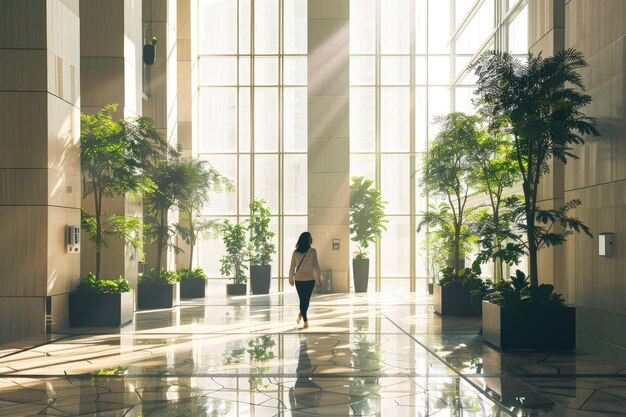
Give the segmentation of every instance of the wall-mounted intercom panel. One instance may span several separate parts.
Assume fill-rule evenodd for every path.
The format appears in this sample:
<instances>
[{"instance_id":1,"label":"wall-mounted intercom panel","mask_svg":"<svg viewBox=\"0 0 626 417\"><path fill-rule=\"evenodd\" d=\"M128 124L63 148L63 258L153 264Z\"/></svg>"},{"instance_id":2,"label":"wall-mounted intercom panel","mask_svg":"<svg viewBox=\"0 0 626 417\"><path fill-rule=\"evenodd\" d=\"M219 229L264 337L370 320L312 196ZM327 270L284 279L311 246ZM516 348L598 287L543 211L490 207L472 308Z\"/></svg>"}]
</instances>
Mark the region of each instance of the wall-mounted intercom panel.
<instances>
[{"instance_id":1,"label":"wall-mounted intercom panel","mask_svg":"<svg viewBox=\"0 0 626 417\"><path fill-rule=\"evenodd\" d=\"M66 228L66 249L68 253L80 253L80 226L76 225L68 225Z\"/></svg>"}]
</instances>

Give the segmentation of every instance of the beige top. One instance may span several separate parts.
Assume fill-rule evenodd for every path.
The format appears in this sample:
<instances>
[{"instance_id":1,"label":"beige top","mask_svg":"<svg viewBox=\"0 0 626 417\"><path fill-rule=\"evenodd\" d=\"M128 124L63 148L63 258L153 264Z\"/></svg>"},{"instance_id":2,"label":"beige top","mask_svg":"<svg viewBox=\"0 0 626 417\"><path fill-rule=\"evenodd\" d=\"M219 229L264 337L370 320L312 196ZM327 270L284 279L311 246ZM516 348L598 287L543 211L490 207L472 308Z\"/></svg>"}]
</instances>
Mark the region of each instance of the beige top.
<instances>
[{"instance_id":1,"label":"beige top","mask_svg":"<svg viewBox=\"0 0 626 417\"><path fill-rule=\"evenodd\" d=\"M291 264L289 272L289 280L302 281L307 281L314 280L319 277L321 277L321 270L319 264L316 250L312 247L304 254L294 251L292 255ZM304 258L297 272L295 271L304 256Z\"/></svg>"}]
</instances>

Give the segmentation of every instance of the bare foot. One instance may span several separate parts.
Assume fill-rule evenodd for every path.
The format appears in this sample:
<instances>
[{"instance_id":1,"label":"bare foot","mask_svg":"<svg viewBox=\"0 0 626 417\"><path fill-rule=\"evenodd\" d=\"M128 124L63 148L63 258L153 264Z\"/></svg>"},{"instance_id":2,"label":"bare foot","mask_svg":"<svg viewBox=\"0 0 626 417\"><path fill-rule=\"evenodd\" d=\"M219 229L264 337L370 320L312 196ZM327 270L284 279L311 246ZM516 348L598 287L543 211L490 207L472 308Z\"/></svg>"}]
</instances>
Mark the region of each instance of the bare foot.
<instances>
[{"instance_id":1,"label":"bare foot","mask_svg":"<svg viewBox=\"0 0 626 417\"><path fill-rule=\"evenodd\" d=\"M304 322L303 328L301 329L308 329L309 327L308 322Z\"/></svg>"},{"instance_id":2,"label":"bare foot","mask_svg":"<svg viewBox=\"0 0 626 417\"><path fill-rule=\"evenodd\" d=\"M302 319L302 317L301 313L298 313L297 322L298 325L301 321Z\"/></svg>"}]
</instances>

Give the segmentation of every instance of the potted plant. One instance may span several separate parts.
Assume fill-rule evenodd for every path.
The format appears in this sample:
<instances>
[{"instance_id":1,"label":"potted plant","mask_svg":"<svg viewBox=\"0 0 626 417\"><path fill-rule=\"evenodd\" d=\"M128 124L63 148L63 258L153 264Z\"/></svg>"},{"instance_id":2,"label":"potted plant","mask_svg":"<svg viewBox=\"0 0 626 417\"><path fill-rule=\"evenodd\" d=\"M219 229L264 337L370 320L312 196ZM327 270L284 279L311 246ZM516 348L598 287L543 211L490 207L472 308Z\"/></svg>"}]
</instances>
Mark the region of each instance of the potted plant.
<instances>
[{"instance_id":1,"label":"potted plant","mask_svg":"<svg viewBox=\"0 0 626 417\"><path fill-rule=\"evenodd\" d=\"M575 348L575 308L537 300L561 298L558 294L553 294L554 286L547 284L539 285L537 253L542 247L562 245L570 233L581 232L591 236L590 229L578 219L569 215L569 211L575 209L582 203L573 199L558 209L542 209L537 202L540 179L549 171L548 162L552 159L565 163L576 156L572 153L572 146L584 143L583 135L598 135L594 119L584 115L583 110L591 101L591 97L583 93L584 87L578 69L588 66L580 52L570 49L547 58L529 55L524 64L508 54L489 53L480 58L475 67L479 110L489 122L489 130L509 135L514 145L514 157L521 175L524 200L517 210L517 225L525 235L522 243L529 258L528 290L514 286L525 301L518 306L512 306L510 314L502 311L503 306L483 301L483 324L485 339L500 347L511 348L518 347L507 344L502 345L502 338L490 335L514 329L525 346ZM571 333L561 338L568 343L551 344L551 338L541 339L559 328L566 329Z\"/></svg>"},{"instance_id":2,"label":"potted plant","mask_svg":"<svg viewBox=\"0 0 626 417\"><path fill-rule=\"evenodd\" d=\"M90 207L81 209L81 227L95 248L94 272L81 279L78 290L69 297L70 322L82 325L110 325L118 325L127 322L117 323L117 319L111 321L109 315L115 313L120 320L132 320L132 314L126 313L134 311L134 298L129 295L130 287L119 279L112 281L102 279L102 250L107 247L111 238L120 238L135 251L142 252L141 228L141 220L131 216L119 215L104 211L106 198L132 196L149 191L154 184L144 175L156 158L155 147L164 143L158 132L153 128L151 120L147 118L113 120L113 116L117 109L116 103L104 107L94 115L81 114L81 137L80 142L82 183L83 197ZM118 311L117 304L123 313L108 312L109 306ZM93 196L93 205L89 204L88 196ZM90 306L91 312L84 311Z\"/></svg>"},{"instance_id":3,"label":"potted plant","mask_svg":"<svg viewBox=\"0 0 626 417\"><path fill-rule=\"evenodd\" d=\"M138 309L150 309L171 308L180 304L180 288L179 277L176 273L169 271L161 271L158 276L154 269L148 274L141 275L139 279L138 294Z\"/></svg>"},{"instance_id":4,"label":"potted plant","mask_svg":"<svg viewBox=\"0 0 626 417\"><path fill-rule=\"evenodd\" d=\"M249 254L251 289L253 294L269 294L271 279L271 257L275 252L275 245L271 242L275 234L269 230L269 226L271 215L269 208L265 200L259 199L254 199L250 205L251 216L248 222L248 229L250 233Z\"/></svg>"},{"instance_id":5,"label":"potted plant","mask_svg":"<svg viewBox=\"0 0 626 417\"><path fill-rule=\"evenodd\" d=\"M86 326L91 327L96 326L119 327L132 322L134 311L134 296L127 281L120 276L115 280L99 280L93 273L89 273L87 277L81 278L76 291L69 294L70 326Z\"/></svg>"},{"instance_id":6,"label":"potted plant","mask_svg":"<svg viewBox=\"0 0 626 417\"><path fill-rule=\"evenodd\" d=\"M143 45L143 58L144 64L150 66L154 64L156 60L156 45L158 41L156 36L153 36L150 43Z\"/></svg>"},{"instance_id":7,"label":"potted plant","mask_svg":"<svg viewBox=\"0 0 626 417\"><path fill-rule=\"evenodd\" d=\"M352 183L350 187L350 226L351 240L357 243L357 251L355 251L353 261L353 271L355 292L367 292L369 277L369 262L367 250L370 244L375 242L382 234L386 229L386 223L384 211L387 202L382 200L380 191L373 186L373 180L366 179L363 177L352 177Z\"/></svg>"},{"instance_id":8,"label":"potted plant","mask_svg":"<svg viewBox=\"0 0 626 417\"><path fill-rule=\"evenodd\" d=\"M449 305L453 302L437 298L463 292L469 306L470 289L467 285L457 285L467 279L461 272L464 268L465 253L470 249L475 238L468 225L468 220L476 209L467 205L468 197L473 186L473 172L475 168L469 155L477 151L486 132L481 128L481 120L476 116L467 115L463 113L452 113L436 119L441 126L441 130L425 155L421 180L424 192L432 198L442 200L438 205L430 204L418 225L418 233L425 226L429 227L428 233L433 233L444 245L451 269L445 271L444 281L434 286L434 299L435 311L443 315L468 313L475 314L473 309L446 309L445 305ZM457 275L457 279L451 279L450 273ZM444 285L450 288L444 289Z\"/></svg>"},{"instance_id":9,"label":"potted plant","mask_svg":"<svg viewBox=\"0 0 626 417\"><path fill-rule=\"evenodd\" d=\"M472 303L472 292L476 290L480 290L485 284L476 271L469 268L464 268L457 272L453 267L447 266L442 272L442 276L438 283L434 287L434 295L433 300L435 313L436 312L443 316L481 316L480 304L478 310Z\"/></svg>"},{"instance_id":10,"label":"potted plant","mask_svg":"<svg viewBox=\"0 0 626 417\"><path fill-rule=\"evenodd\" d=\"M207 278L202 268L198 267L192 270L182 269L178 273L180 284L180 298L203 298L206 294L206 290Z\"/></svg>"},{"instance_id":11,"label":"potted plant","mask_svg":"<svg viewBox=\"0 0 626 417\"><path fill-rule=\"evenodd\" d=\"M233 284L227 284L227 295L246 295L246 281L247 283L246 271L247 267L245 263L246 259L246 226L240 223L233 224L226 219L221 228L226 249L226 254L220 260L221 266L220 271L223 276L232 276Z\"/></svg>"},{"instance_id":12,"label":"potted plant","mask_svg":"<svg viewBox=\"0 0 626 417\"><path fill-rule=\"evenodd\" d=\"M180 165L183 180L177 182L177 206L179 210L179 221L175 226L176 231L189 247L187 268L193 268L194 256L194 249L199 237L203 235L209 235L218 230L218 226L216 221L203 218L200 214L201 210L208 204L211 192L232 192L234 188L231 181L222 175L205 161L189 158L181 158Z\"/></svg>"}]
</instances>

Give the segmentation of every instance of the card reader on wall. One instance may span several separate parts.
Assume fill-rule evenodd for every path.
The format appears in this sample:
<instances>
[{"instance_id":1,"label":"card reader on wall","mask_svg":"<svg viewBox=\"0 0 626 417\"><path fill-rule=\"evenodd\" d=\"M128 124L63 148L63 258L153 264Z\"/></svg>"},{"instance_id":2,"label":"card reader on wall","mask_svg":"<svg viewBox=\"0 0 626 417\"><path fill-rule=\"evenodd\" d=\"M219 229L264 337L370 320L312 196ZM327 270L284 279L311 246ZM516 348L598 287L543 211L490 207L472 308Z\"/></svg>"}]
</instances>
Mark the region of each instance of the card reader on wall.
<instances>
[{"instance_id":1,"label":"card reader on wall","mask_svg":"<svg viewBox=\"0 0 626 417\"><path fill-rule=\"evenodd\" d=\"M66 249L68 253L80 253L80 226L76 225L68 225L66 228L66 245L67 245Z\"/></svg>"},{"instance_id":2,"label":"card reader on wall","mask_svg":"<svg viewBox=\"0 0 626 417\"><path fill-rule=\"evenodd\" d=\"M613 233L599 233L599 256L612 257L613 255L614 242Z\"/></svg>"}]
</instances>

